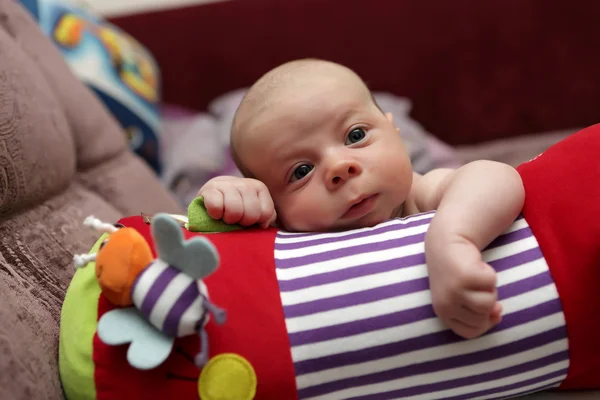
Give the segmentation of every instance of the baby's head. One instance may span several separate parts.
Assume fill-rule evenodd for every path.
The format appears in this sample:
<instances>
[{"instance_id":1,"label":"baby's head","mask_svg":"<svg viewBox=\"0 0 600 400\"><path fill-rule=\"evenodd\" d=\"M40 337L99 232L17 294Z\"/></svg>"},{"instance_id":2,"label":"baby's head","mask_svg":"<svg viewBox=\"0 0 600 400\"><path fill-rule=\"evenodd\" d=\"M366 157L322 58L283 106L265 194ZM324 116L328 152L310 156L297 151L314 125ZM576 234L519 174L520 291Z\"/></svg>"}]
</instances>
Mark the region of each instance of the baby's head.
<instances>
[{"instance_id":1,"label":"baby's head","mask_svg":"<svg viewBox=\"0 0 600 400\"><path fill-rule=\"evenodd\" d=\"M412 168L391 115L385 114L379 109L364 82L350 69L334 63L317 60L300 60L284 64L267 73L251 87L237 110L231 133L231 147L234 160L244 175L262 181L268 188L274 201L280 223L284 228L294 231L327 231L372 226L395 216L408 195L412 182Z\"/></svg>"}]
</instances>

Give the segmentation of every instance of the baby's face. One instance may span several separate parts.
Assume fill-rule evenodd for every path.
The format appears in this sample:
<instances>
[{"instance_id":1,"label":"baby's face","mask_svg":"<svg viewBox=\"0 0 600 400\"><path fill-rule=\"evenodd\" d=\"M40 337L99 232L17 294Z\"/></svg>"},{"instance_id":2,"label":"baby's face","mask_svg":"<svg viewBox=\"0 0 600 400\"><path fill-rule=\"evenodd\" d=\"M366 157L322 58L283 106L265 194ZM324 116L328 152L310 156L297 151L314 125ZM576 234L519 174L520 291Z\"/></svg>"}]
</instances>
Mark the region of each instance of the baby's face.
<instances>
[{"instance_id":1,"label":"baby's face","mask_svg":"<svg viewBox=\"0 0 600 400\"><path fill-rule=\"evenodd\" d=\"M384 115L373 102L369 92L360 81L343 76L329 76L312 84L308 83L278 97L268 109L254 116L238 146L240 159L257 178L266 184L274 201L280 222L286 229L294 231L328 231L372 226L388 219L397 212L407 197L412 183L412 168L398 132L389 116Z\"/></svg>"}]
</instances>

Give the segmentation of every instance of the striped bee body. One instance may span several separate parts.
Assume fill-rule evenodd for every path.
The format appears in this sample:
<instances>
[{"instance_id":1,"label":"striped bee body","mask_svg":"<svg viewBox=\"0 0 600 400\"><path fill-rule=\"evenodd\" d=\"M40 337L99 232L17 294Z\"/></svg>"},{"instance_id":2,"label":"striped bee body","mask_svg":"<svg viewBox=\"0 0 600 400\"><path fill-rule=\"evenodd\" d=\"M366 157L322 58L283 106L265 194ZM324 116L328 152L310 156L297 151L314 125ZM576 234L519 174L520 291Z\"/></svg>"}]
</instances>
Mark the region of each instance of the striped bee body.
<instances>
[{"instance_id":1,"label":"striped bee body","mask_svg":"<svg viewBox=\"0 0 600 400\"><path fill-rule=\"evenodd\" d=\"M154 327L171 337L182 337L197 333L199 329L207 323L208 317L206 306L208 302L208 290L202 281L196 280L160 259L154 259L135 281L132 287L132 299L135 306L147 319Z\"/></svg>"}]
</instances>

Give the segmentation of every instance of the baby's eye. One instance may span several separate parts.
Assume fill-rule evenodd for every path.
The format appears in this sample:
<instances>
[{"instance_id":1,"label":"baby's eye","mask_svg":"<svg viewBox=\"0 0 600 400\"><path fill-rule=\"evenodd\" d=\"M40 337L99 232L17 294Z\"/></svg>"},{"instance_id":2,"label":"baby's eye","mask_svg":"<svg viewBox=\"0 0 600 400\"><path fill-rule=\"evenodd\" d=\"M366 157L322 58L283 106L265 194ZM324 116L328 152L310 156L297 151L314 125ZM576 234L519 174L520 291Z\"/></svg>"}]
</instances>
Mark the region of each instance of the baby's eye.
<instances>
[{"instance_id":1,"label":"baby's eye","mask_svg":"<svg viewBox=\"0 0 600 400\"><path fill-rule=\"evenodd\" d=\"M362 128L354 128L347 136L345 144L348 145L360 142L361 141L365 138L366 134L365 130Z\"/></svg>"},{"instance_id":2,"label":"baby's eye","mask_svg":"<svg viewBox=\"0 0 600 400\"><path fill-rule=\"evenodd\" d=\"M290 179L291 182L298 180L300 180L307 176L312 170L314 167L308 164L302 164L295 169Z\"/></svg>"}]
</instances>

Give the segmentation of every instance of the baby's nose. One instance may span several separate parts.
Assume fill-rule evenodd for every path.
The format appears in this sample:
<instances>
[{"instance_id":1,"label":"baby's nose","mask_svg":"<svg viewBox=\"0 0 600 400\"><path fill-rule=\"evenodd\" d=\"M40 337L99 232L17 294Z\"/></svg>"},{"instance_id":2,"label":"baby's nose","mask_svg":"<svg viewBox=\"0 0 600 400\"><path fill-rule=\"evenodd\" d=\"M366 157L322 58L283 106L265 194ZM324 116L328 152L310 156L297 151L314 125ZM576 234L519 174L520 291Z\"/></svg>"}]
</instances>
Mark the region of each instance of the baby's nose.
<instances>
[{"instance_id":1,"label":"baby's nose","mask_svg":"<svg viewBox=\"0 0 600 400\"><path fill-rule=\"evenodd\" d=\"M330 186L336 187L353 177L359 175L362 171L361 167L357 162L351 161L341 161L332 167L329 173L327 180Z\"/></svg>"}]
</instances>

